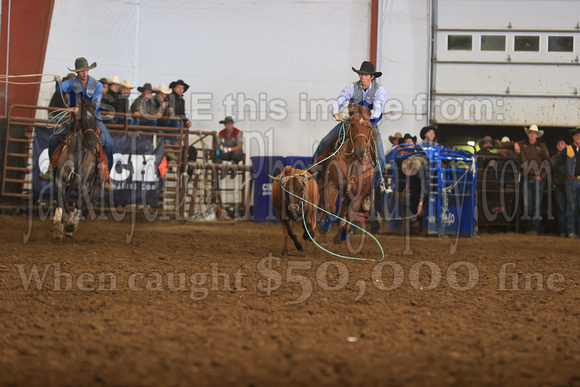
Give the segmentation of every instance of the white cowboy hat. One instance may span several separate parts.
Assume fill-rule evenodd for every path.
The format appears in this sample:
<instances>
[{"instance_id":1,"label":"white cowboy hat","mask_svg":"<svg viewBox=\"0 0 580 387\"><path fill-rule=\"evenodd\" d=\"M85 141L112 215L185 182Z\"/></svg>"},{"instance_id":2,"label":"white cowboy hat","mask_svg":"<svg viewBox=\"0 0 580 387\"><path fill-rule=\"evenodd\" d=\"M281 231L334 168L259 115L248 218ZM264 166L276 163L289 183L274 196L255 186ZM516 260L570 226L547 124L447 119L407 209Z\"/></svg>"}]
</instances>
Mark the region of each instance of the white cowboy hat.
<instances>
[{"instance_id":1,"label":"white cowboy hat","mask_svg":"<svg viewBox=\"0 0 580 387\"><path fill-rule=\"evenodd\" d=\"M120 84L120 80L118 76L114 75L115 76L112 76L107 80L109 84Z\"/></svg>"},{"instance_id":2,"label":"white cowboy hat","mask_svg":"<svg viewBox=\"0 0 580 387\"><path fill-rule=\"evenodd\" d=\"M155 88L152 90L155 92L160 92L166 94L171 94L172 92L173 91L169 88L168 88L166 84L160 84Z\"/></svg>"},{"instance_id":3,"label":"white cowboy hat","mask_svg":"<svg viewBox=\"0 0 580 387\"><path fill-rule=\"evenodd\" d=\"M128 80L124 80L124 81L120 83L120 86L130 89L133 89L137 86L131 86L131 82Z\"/></svg>"},{"instance_id":4,"label":"white cowboy hat","mask_svg":"<svg viewBox=\"0 0 580 387\"><path fill-rule=\"evenodd\" d=\"M538 137L542 137L544 133L544 131L538 129L537 125L533 124L528 128L524 128L526 134L527 134L531 131L533 132L537 132L538 136Z\"/></svg>"},{"instance_id":5,"label":"white cowboy hat","mask_svg":"<svg viewBox=\"0 0 580 387\"><path fill-rule=\"evenodd\" d=\"M502 138L500 142L502 143L506 143L511 141L509 137L505 136L503 137Z\"/></svg>"}]
</instances>

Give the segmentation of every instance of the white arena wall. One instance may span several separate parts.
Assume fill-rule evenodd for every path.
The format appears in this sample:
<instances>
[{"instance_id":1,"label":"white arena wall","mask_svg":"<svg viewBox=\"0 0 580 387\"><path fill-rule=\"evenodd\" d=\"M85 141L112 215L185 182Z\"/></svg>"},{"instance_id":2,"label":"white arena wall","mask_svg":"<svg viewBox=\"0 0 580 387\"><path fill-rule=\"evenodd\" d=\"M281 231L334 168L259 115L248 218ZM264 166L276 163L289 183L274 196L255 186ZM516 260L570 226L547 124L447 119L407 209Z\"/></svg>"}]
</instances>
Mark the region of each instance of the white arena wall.
<instances>
[{"instance_id":1,"label":"white arena wall","mask_svg":"<svg viewBox=\"0 0 580 387\"><path fill-rule=\"evenodd\" d=\"M326 107L345 85L358 79L351 69L369 58L369 47L371 2L346 0L329 2L320 0L301 2L275 1L222 1L128 0L122 1L56 0L43 73L58 73L64 76L76 57L85 56L91 64L95 60L99 66L90 73L96 79L116 75L138 86L148 81L154 86L181 78L190 85L186 98L193 130L218 130L224 127L217 122L227 115L233 115L237 121L236 126L246 134L246 151L247 155L310 155L318 141L334 126ZM402 59L407 53L402 51L394 62L381 69L385 74L380 80L391 97L390 84L400 82L399 67L404 66ZM48 84L42 86L39 104L48 104L54 85ZM393 6L403 12L408 8L407 1L388 1L381 5L383 9ZM386 143L390 124L384 121L380 128ZM395 41L389 38L384 41L388 52ZM403 81L397 88L404 89L406 85Z\"/></svg>"}]
</instances>

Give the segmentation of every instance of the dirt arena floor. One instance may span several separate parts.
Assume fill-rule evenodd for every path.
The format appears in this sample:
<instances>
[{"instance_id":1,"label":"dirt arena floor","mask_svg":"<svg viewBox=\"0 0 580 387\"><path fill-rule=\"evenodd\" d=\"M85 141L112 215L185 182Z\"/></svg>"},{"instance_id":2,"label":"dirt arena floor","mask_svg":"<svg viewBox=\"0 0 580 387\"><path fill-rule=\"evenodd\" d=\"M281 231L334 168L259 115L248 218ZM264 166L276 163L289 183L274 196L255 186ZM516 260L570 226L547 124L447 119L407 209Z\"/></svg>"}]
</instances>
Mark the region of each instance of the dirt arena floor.
<instances>
[{"instance_id":1,"label":"dirt arena floor","mask_svg":"<svg viewBox=\"0 0 580 387\"><path fill-rule=\"evenodd\" d=\"M166 386L377 385L491 385L580 386L580 242L548 236L531 237L517 234L497 234L471 238L377 236L386 253L383 263L335 258L309 243L302 254L291 246L289 257L280 257L282 234L280 225L237 222L185 223L178 221L82 221L75 239L55 244L48 239L49 222L4 214L0 219L1 234L0 277L0 385L39 386L143 385ZM381 259L377 245L368 237L358 258ZM348 255L346 246L335 251Z\"/></svg>"}]
</instances>

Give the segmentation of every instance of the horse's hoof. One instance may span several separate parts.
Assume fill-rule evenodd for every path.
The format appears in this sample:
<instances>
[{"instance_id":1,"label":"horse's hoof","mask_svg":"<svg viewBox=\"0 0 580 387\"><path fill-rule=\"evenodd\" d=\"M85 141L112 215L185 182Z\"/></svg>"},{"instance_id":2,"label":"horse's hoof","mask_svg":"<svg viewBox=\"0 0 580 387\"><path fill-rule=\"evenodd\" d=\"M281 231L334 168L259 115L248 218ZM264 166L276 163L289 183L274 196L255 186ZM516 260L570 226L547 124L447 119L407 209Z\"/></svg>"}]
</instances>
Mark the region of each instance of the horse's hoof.
<instances>
[{"instance_id":1,"label":"horse's hoof","mask_svg":"<svg viewBox=\"0 0 580 387\"><path fill-rule=\"evenodd\" d=\"M73 233L74 232L66 232L65 231L64 236L72 239L74 238Z\"/></svg>"},{"instance_id":2,"label":"horse's hoof","mask_svg":"<svg viewBox=\"0 0 580 387\"><path fill-rule=\"evenodd\" d=\"M302 252L303 250L304 252L302 244L298 242L297 243L296 241L295 246L297 250Z\"/></svg>"},{"instance_id":3,"label":"horse's hoof","mask_svg":"<svg viewBox=\"0 0 580 387\"><path fill-rule=\"evenodd\" d=\"M314 232L313 232L310 234L309 234L305 231L303 234L303 238L306 242L310 242L314 241L315 237Z\"/></svg>"}]
</instances>

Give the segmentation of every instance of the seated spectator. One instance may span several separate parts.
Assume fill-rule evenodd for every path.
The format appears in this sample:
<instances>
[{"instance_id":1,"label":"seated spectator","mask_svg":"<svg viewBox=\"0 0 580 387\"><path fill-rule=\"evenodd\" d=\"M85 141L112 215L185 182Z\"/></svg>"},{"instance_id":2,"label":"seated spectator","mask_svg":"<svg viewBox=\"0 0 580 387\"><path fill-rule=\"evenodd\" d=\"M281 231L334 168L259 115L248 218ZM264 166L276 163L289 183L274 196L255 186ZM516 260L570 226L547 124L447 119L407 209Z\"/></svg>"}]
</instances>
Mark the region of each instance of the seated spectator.
<instances>
[{"instance_id":1,"label":"seated spectator","mask_svg":"<svg viewBox=\"0 0 580 387\"><path fill-rule=\"evenodd\" d=\"M120 91L117 96L115 107L116 113L131 113L130 108L129 100L131 92L135 87L131 86L131 82L125 79L120 85ZM127 116L127 121L129 125L135 125L139 122L136 119L130 116ZM116 120L115 123L119 124L123 124L125 120L125 116L116 116Z\"/></svg>"},{"instance_id":2,"label":"seated spectator","mask_svg":"<svg viewBox=\"0 0 580 387\"><path fill-rule=\"evenodd\" d=\"M100 113L102 119L105 124L113 123L114 117L114 108L108 103L110 100L110 95L108 94L109 88L109 82L107 78L102 78L98 80L102 85L103 90L102 94L101 103L101 109Z\"/></svg>"},{"instance_id":3,"label":"seated spectator","mask_svg":"<svg viewBox=\"0 0 580 387\"><path fill-rule=\"evenodd\" d=\"M173 91L164 84L161 84L157 87L153 89L154 94L154 103L156 108L158 112L157 126L164 127L168 127L179 128L180 124L179 120L169 119L171 115L169 109L169 105L168 96Z\"/></svg>"},{"instance_id":4,"label":"seated spectator","mask_svg":"<svg viewBox=\"0 0 580 387\"><path fill-rule=\"evenodd\" d=\"M68 108L70 104L69 97L69 93L64 93L59 91L55 91L52 96L48 106L51 107L64 109ZM75 73L69 73L63 80L63 82L76 76ZM52 119L60 111L50 111L48 115Z\"/></svg>"},{"instance_id":5,"label":"seated spectator","mask_svg":"<svg viewBox=\"0 0 580 387\"><path fill-rule=\"evenodd\" d=\"M566 149L567 141L565 137L559 136L556 141L556 146L557 152L550 158L553 166L552 171L552 185L558 218L559 234L562 237L566 237L568 233L567 231L566 208L566 189L565 184L567 179L566 172L563 165L558 163L558 158L561 152Z\"/></svg>"},{"instance_id":6,"label":"seated spectator","mask_svg":"<svg viewBox=\"0 0 580 387\"><path fill-rule=\"evenodd\" d=\"M430 146L435 146L439 145L436 139L439 137L439 129L433 126L427 126L422 128L420 132L420 136L423 141L418 144L423 147Z\"/></svg>"},{"instance_id":7,"label":"seated spectator","mask_svg":"<svg viewBox=\"0 0 580 387\"><path fill-rule=\"evenodd\" d=\"M113 113L113 123L117 123L122 122L122 117L115 116L117 103L119 95L120 81L118 76L114 75L107 79L108 87L108 91L102 95L102 104L100 105L106 104L106 110Z\"/></svg>"},{"instance_id":8,"label":"seated spectator","mask_svg":"<svg viewBox=\"0 0 580 387\"><path fill-rule=\"evenodd\" d=\"M150 83L146 83L141 87L136 88L141 94L131 105L131 112L136 119L138 125L145 126L157 126L157 117L161 117L161 113L156 108L153 96L153 90Z\"/></svg>"},{"instance_id":9,"label":"seated spectator","mask_svg":"<svg viewBox=\"0 0 580 387\"><path fill-rule=\"evenodd\" d=\"M169 111L171 116L179 118L182 121L184 128L188 128L191 126L191 122L189 121L185 112L185 101L183 95L188 89L190 86L180 79L170 83L169 88L172 89L172 93L168 96L169 104Z\"/></svg>"},{"instance_id":10,"label":"seated spectator","mask_svg":"<svg viewBox=\"0 0 580 387\"><path fill-rule=\"evenodd\" d=\"M233 161L236 165L243 159L243 136L241 131L234 127L234 121L231 116L227 116L225 119L219 122L220 124L224 124L225 128L219 132L219 138L220 142L218 158L219 161Z\"/></svg>"}]
</instances>

